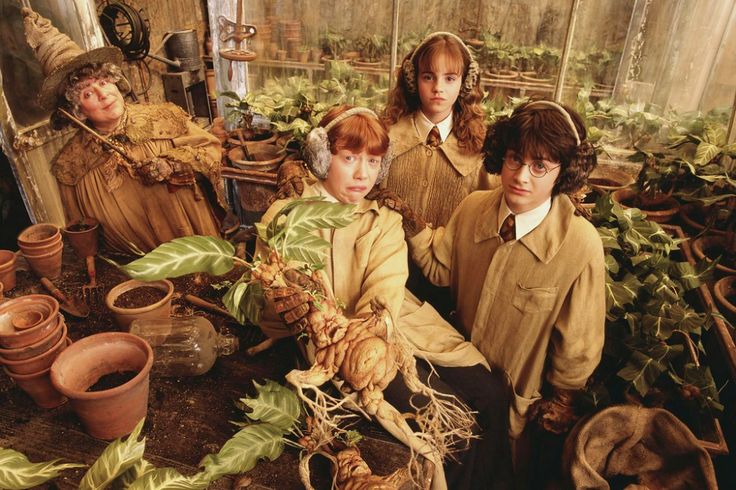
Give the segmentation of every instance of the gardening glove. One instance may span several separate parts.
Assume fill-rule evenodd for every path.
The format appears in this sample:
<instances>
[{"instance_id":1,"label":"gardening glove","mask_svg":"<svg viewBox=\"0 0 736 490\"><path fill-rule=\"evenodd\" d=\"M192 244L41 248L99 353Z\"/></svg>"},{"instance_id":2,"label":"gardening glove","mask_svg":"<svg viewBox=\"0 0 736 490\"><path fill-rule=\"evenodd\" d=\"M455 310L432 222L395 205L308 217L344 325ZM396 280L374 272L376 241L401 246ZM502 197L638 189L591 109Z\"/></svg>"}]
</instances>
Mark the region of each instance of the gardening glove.
<instances>
[{"instance_id":1,"label":"gardening glove","mask_svg":"<svg viewBox=\"0 0 736 490\"><path fill-rule=\"evenodd\" d=\"M296 160L291 160L283 163L279 168L277 176L277 190L273 199L275 200L300 197L304 189L304 179L309 177L308 172L302 161Z\"/></svg>"},{"instance_id":2,"label":"gardening glove","mask_svg":"<svg viewBox=\"0 0 736 490\"><path fill-rule=\"evenodd\" d=\"M580 417L575 413L574 404L575 396L579 391L554 388L551 397L540 399L532 405L527 416L529 420L535 421L540 428L544 430L558 435L568 432Z\"/></svg>"},{"instance_id":3,"label":"gardening glove","mask_svg":"<svg viewBox=\"0 0 736 490\"><path fill-rule=\"evenodd\" d=\"M153 157L142 161L136 170L136 174L147 184L152 184L166 180L173 174L173 168L167 160L159 157Z\"/></svg>"},{"instance_id":4,"label":"gardening glove","mask_svg":"<svg viewBox=\"0 0 736 490\"><path fill-rule=\"evenodd\" d=\"M324 289L319 281L314 280L302 272L294 269L288 269L283 273L287 286L279 288L268 289L264 294L267 301L271 302L275 311L292 332L302 332L306 327L306 317L314 300L314 295L324 295Z\"/></svg>"},{"instance_id":5,"label":"gardening glove","mask_svg":"<svg viewBox=\"0 0 736 490\"><path fill-rule=\"evenodd\" d=\"M392 191L387 189L381 189L374 187L365 198L377 201L379 206L384 206L397 212L403 216L403 227L407 238L411 238L424 229L427 225L423 218L412 209L405 201Z\"/></svg>"}]
</instances>

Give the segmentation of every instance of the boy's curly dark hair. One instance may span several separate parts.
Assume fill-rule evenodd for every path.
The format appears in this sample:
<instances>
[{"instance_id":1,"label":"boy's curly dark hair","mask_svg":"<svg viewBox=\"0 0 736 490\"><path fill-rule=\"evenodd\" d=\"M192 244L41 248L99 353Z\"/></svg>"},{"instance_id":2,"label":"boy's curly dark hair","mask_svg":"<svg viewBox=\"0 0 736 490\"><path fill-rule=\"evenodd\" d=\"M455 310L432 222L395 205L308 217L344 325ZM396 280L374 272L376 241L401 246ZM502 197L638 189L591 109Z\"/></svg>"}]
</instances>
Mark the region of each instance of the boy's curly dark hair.
<instances>
[{"instance_id":1,"label":"boy's curly dark hair","mask_svg":"<svg viewBox=\"0 0 736 490\"><path fill-rule=\"evenodd\" d=\"M577 144L572 129L562 113L553 107L539 104L530 106L531 102L527 102L514 110L510 117L501 118L489 127L483 147L485 169L492 174L500 174L506 152L510 149L520 155L544 157L561 164L560 173L553 189L553 196L559 193L572 194L577 192L586 184L588 176L598 163L595 148L586 139L587 134L582 118L571 108L561 105L570 115L576 128L581 144Z\"/></svg>"}]
</instances>

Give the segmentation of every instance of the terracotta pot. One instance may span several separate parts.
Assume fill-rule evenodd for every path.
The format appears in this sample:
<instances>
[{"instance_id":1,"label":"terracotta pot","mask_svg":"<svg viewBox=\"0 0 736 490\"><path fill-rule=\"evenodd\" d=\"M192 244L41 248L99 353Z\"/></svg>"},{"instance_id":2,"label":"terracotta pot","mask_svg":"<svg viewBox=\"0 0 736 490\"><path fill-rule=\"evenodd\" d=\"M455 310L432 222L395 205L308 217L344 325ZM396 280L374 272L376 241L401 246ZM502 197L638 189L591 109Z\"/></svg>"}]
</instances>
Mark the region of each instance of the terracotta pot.
<instances>
[{"instance_id":1,"label":"terracotta pot","mask_svg":"<svg viewBox=\"0 0 736 490\"><path fill-rule=\"evenodd\" d=\"M228 158L235 167L246 170L269 171L273 171L277 169L285 157L285 151L277 146L270 144L254 144L247 146L250 155L253 160L247 160L242 147L240 146L232 148L228 153Z\"/></svg>"},{"instance_id":2,"label":"terracotta pot","mask_svg":"<svg viewBox=\"0 0 736 490\"><path fill-rule=\"evenodd\" d=\"M625 188L635 183L634 177L622 171L605 166L599 165L592 171L587 180L590 187L606 192L612 192L616 190Z\"/></svg>"},{"instance_id":3,"label":"terracotta pot","mask_svg":"<svg viewBox=\"0 0 736 490\"><path fill-rule=\"evenodd\" d=\"M62 267L63 242L59 242L56 248L38 255L31 254L23 250L23 254L31 270L39 277L46 277L53 280L60 276Z\"/></svg>"},{"instance_id":4,"label":"terracotta pot","mask_svg":"<svg viewBox=\"0 0 736 490\"><path fill-rule=\"evenodd\" d=\"M695 203L686 203L680 209L680 216L685 224L692 230L694 230L695 234L699 234L705 229L706 215L703 211L703 207ZM708 233L712 235L725 235L727 231L714 227L708 228Z\"/></svg>"},{"instance_id":5,"label":"terracotta pot","mask_svg":"<svg viewBox=\"0 0 736 490\"><path fill-rule=\"evenodd\" d=\"M129 280L116 286L110 290L105 299L106 305L113 313L117 325L122 329L126 330L131 322L136 319L168 318L170 316L171 302L174 290L173 282L166 280L147 282L135 280ZM138 308L122 308L115 305L115 301L119 296L128 291L143 286L148 286L157 288L166 292L166 296L160 300L152 304Z\"/></svg>"},{"instance_id":6,"label":"terracotta pot","mask_svg":"<svg viewBox=\"0 0 736 490\"><path fill-rule=\"evenodd\" d=\"M18 374L30 374L50 368L57 356L73 342L66 335L66 325L62 337L48 350L34 357L22 360L10 360L0 357L0 363L4 364L11 373Z\"/></svg>"},{"instance_id":7,"label":"terracotta pot","mask_svg":"<svg viewBox=\"0 0 736 490\"><path fill-rule=\"evenodd\" d=\"M714 285L714 294L718 303L720 312L731 322L736 322L736 275L729 275L718 280Z\"/></svg>"},{"instance_id":8,"label":"terracotta pot","mask_svg":"<svg viewBox=\"0 0 736 490\"><path fill-rule=\"evenodd\" d=\"M95 218L85 218L64 228L64 232L70 245L80 258L97 255L98 249L99 223ZM75 231L71 228L80 225L88 227L87 229Z\"/></svg>"},{"instance_id":9,"label":"terracotta pot","mask_svg":"<svg viewBox=\"0 0 736 490\"><path fill-rule=\"evenodd\" d=\"M62 336L66 335L67 329L63 315L59 314L57 323L55 328L45 337L32 344L17 348L5 349L0 348L0 357L9 360L15 361L27 359L39 355L48 350L59 341Z\"/></svg>"},{"instance_id":10,"label":"terracotta pot","mask_svg":"<svg viewBox=\"0 0 736 490\"><path fill-rule=\"evenodd\" d=\"M31 345L52 334L53 330L57 328L60 319L59 314L59 302L51 296L41 295L28 295L12 299L0 305L0 318L4 318L0 327L0 346L12 349ZM13 327L13 320L16 315L28 316L28 312L35 312L41 313L42 319L29 328L18 330Z\"/></svg>"},{"instance_id":11,"label":"terracotta pot","mask_svg":"<svg viewBox=\"0 0 736 490\"><path fill-rule=\"evenodd\" d=\"M22 255L27 255L36 256L46 254L52 250L56 250L61 244L63 246L61 235L60 233L53 241L39 245L19 245Z\"/></svg>"},{"instance_id":12,"label":"terracotta pot","mask_svg":"<svg viewBox=\"0 0 736 490\"><path fill-rule=\"evenodd\" d=\"M708 255L709 249L719 249L724 252L727 245L727 237L724 235L704 235L692 241L692 250L698 259L703 260L711 261L722 253ZM736 274L736 270L729 264L720 263L716 264L716 269L717 269L728 274Z\"/></svg>"},{"instance_id":13,"label":"terracotta pot","mask_svg":"<svg viewBox=\"0 0 736 490\"><path fill-rule=\"evenodd\" d=\"M0 250L0 282L3 286L5 291L7 291L14 288L16 284L16 268L17 256L15 252L8 250Z\"/></svg>"},{"instance_id":14,"label":"terracotta pot","mask_svg":"<svg viewBox=\"0 0 736 490\"><path fill-rule=\"evenodd\" d=\"M51 380L55 388L70 399L73 408L91 436L101 439L109 440L129 434L140 420L146 416L149 386L149 375L153 360L153 353L149 344L143 339L129 333L115 332L107 332L86 337L72 344L57 357L51 368ZM131 371L137 373L133 378L123 384L99 391L86 391L104 376Z\"/></svg>"},{"instance_id":15,"label":"terracotta pot","mask_svg":"<svg viewBox=\"0 0 736 490\"><path fill-rule=\"evenodd\" d=\"M10 372L7 368L3 367L4 372L13 379L17 385L31 397L37 405L43 408L54 408L66 403L67 398L58 391L53 385L50 379L50 367L39 372L28 374L17 374Z\"/></svg>"},{"instance_id":16,"label":"terracotta pot","mask_svg":"<svg viewBox=\"0 0 736 490\"><path fill-rule=\"evenodd\" d=\"M22 231L18 236L17 241L21 249L28 248L43 247L57 242L61 237L60 231L59 227L49 223L40 223L38 224L32 225Z\"/></svg>"},{"instance_id":17,"label":"terracotta pot","mask_svg":"<svg viewBox=\"0 0 736 490\"><path fill-rule=\"evenodd\" d=\"M640 209L645 214L647 219L659 223L667 223L679 212L679 202L675 199L671 197L658 205L655 209ZM612 199L625 208L634 207L634 203L637 193L634 189L620 189L612 193Z\"/></svg>"}]
</instances>

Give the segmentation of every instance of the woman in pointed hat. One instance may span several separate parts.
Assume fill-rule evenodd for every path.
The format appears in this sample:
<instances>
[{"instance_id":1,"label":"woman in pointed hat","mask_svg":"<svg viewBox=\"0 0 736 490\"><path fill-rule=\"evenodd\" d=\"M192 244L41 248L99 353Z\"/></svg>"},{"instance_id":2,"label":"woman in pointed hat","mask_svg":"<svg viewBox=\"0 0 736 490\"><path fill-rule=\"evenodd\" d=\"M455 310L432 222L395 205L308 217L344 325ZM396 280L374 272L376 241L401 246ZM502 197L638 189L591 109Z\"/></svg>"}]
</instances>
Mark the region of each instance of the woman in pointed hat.
<instances>
[{"instance_id":1,"label":"woman in pointed hat","mask_svg":"<svg viewBox=\"0 0 736 490\"><path fill-rule=\"evenodd\" d=\"M45 76L37 101L43 108L53 111L51 121L56 129L73 121L86 129L76 133L62 149L52 163L51 170L57 180L67 222L71 223L83 217L94 217L101 223L106 244L112 249L125 253L148 251L173 238L190 235L219 235L218 223L214 213L226 210L221 173L221 147L217 138L192 123L185 112L173 104L127 104L122 96L131 89L121 70L122 54L117 48L105 47L85 52L65 34L61 33L45 18L28 8L22 8L26 37L41 65ZM218 205L212 206L205 195L210 195Z\"/></svg>"}]
</instances>

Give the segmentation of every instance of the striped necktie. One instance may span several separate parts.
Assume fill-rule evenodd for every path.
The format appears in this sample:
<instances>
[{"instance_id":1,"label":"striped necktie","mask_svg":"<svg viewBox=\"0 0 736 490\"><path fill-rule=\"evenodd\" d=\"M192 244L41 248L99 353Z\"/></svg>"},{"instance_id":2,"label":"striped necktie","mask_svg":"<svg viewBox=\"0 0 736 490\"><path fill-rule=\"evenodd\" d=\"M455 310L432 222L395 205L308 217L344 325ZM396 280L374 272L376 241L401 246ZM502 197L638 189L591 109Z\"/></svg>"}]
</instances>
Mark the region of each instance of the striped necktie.
<instances>
[{"instance_id":1,"label":"striped necktie","mask_svg":"<svg viewBox=\"0 0 736 490\"><path fill-rule=\"evenodd\" d=\"M513 214L509 214L504 221L500 229L499 234L505 243L516 239L515 230L515 218Z\"/></svg>"},{"instance_id":2,"label":"striped necktie","mask_svg":"<svg viewBox=\"0 0 736 490\"><path fill-rule=\"evenodd\" d=\"M428 146L436 148L442 143L441 139L440 132L437 126L433 126L427 137L426 143Z\"/></svg>"}]
</instances>

